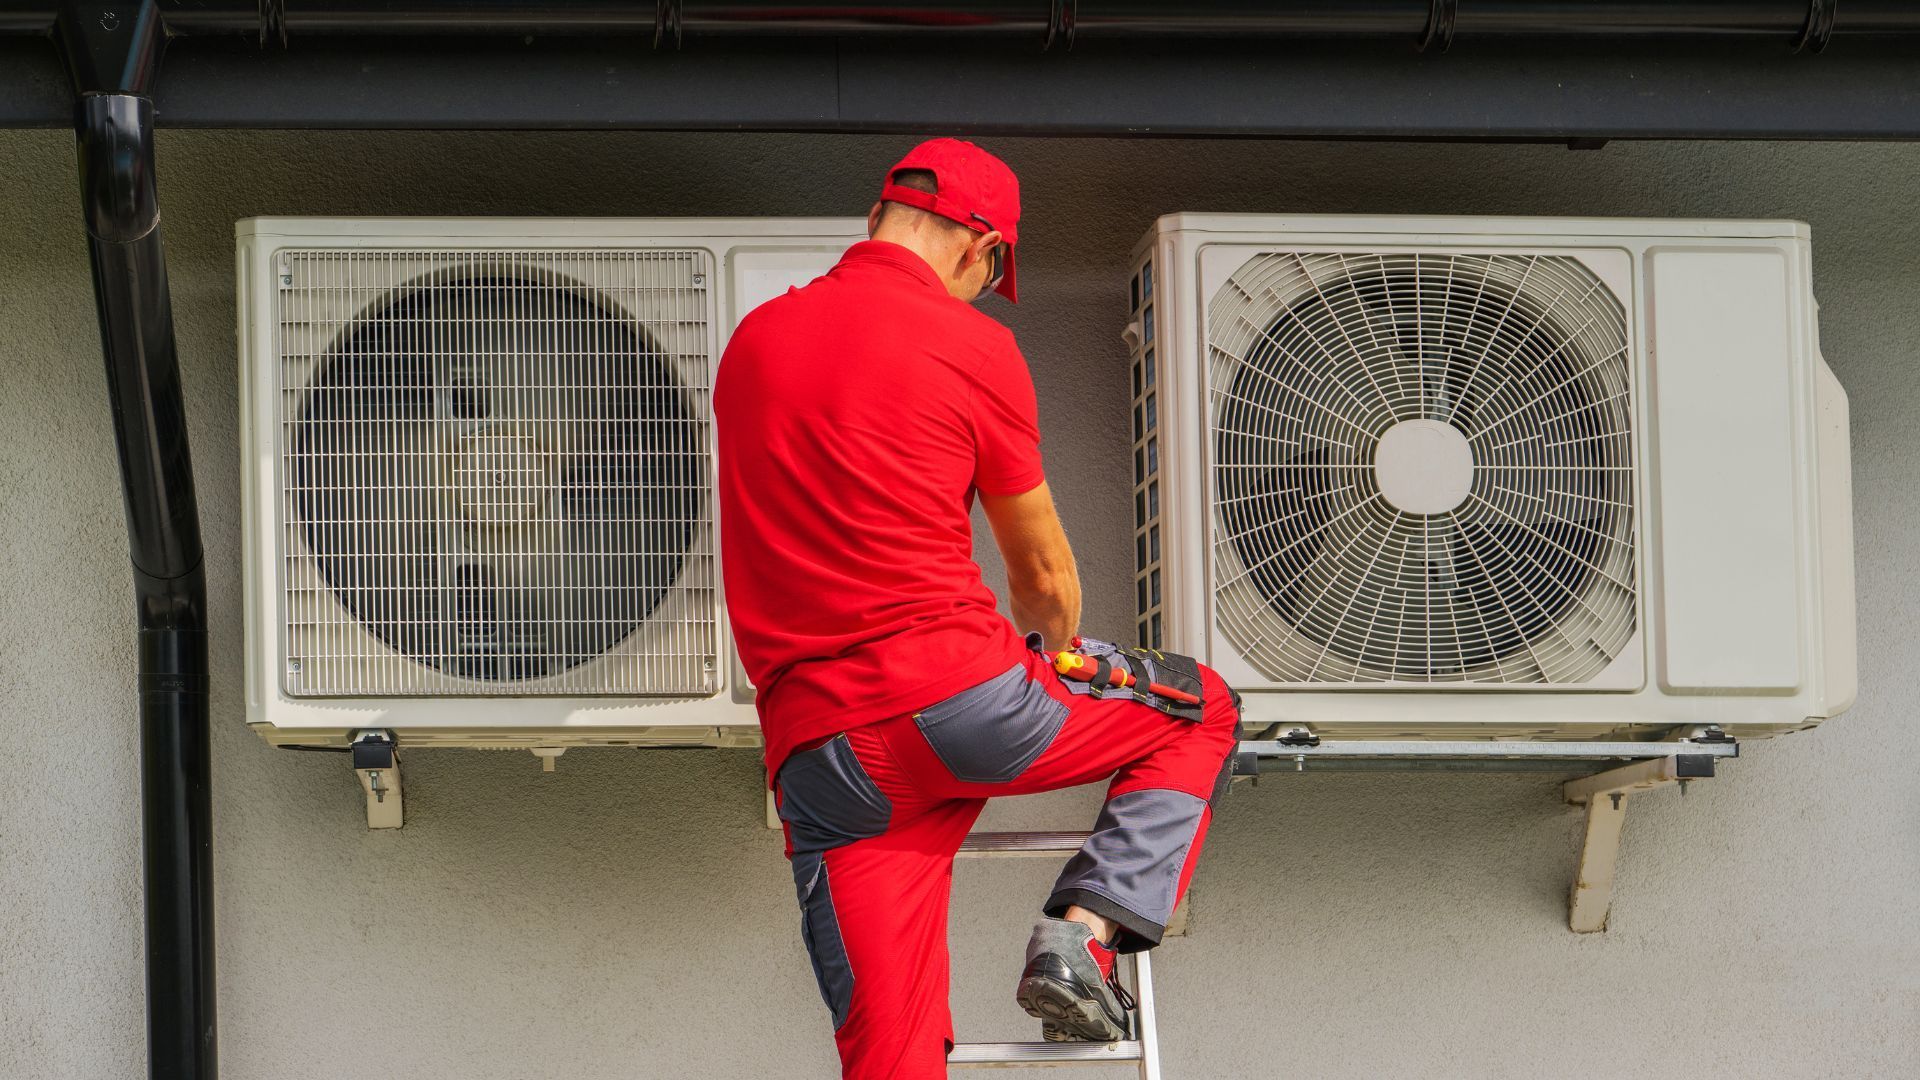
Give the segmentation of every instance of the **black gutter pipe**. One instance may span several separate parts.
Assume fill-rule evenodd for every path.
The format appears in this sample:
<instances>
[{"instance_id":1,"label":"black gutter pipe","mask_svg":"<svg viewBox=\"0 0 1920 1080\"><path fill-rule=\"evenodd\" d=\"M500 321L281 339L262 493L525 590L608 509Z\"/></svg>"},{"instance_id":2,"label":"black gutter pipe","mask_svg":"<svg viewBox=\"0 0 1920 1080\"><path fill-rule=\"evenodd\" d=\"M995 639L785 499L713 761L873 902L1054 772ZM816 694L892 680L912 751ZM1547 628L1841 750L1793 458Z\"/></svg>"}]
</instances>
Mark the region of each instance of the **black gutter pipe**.
<instances>
[{"instance_id":1,"label":"black gutter pipe","mask_svg":"<svg viewBox=\"0 0 1920 1080\"><path fill-rule=\"evenodd\" d=\"M157 0L136 0L107 10L71 1L61 10L56 32L74 85L80 180L124 496L138 622L147 1004L149 1076L155 1080L214 1080L216 1070L207 623L201 539L163 249L154 165L152 83L166 37Z\"/></svg>"},{"instance_id":2,"label":"black gutter pipe","mask_svg":"<svg viewBox=\"0 0 1920 1080\"><path fill-rule=\"evenodd\" d=\"M761 37L802 33L855 36L921 33L1022 38L1049 46L1069 46L1078 37L1107 39L1187 37L1252 38L1315 36L1378 36L1443 48L1457 37L1771 35L1796 48L1821 48L1835 35L1920 34L1920 5L1910 0L1656 0L1188 0L1175 4L1159 0L840 0L827 4L790 0L154 0L169 35L243 34L283 44L294 34L516 34L560 36L624 34L651 37L656 47L677 47L687 38ZM15 0L0 12L0 32L45 33L55 20L56 0Z\"/></svg>"}]
</instances>

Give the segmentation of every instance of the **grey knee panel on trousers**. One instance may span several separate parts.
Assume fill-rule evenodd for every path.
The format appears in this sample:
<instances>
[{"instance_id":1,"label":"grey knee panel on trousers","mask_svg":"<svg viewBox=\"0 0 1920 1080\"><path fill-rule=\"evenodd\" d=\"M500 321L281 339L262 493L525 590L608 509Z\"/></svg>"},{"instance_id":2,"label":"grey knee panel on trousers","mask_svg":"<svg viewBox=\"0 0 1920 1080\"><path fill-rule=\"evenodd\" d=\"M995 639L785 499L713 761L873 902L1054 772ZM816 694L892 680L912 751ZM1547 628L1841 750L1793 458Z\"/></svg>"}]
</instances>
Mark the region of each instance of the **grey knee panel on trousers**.
<instances>
[{"instance_id":1,"label":"grey knee panel on trousers","mask_svg":"<svg viewBox=\"0 0 1920 1080\"><path fill-rule=\"evenodd\" d=\"M919 711L914 719L925 740L957 780L976 783L1008 783L1018 778L1052 743L1069 715L1070 708L1050 695L1041 683L1030 678L1024 665L1017 664L1003 674Z\"/></svg>"},{"instance_id":2,"label":"grey knee panel on trousers","mask_svg":"<svg viewBox=\"0 0 1920 1080\"><path fill-rule=\"evenodd\" d=\"M1107 802L1083 848L1067 863L1044 910L1055 917L1074 904L1114 921L1125 929L1120 946L1126 952L1158 944L1177 901L1178 883L1208 802L1185 792L1152 788L1118 795Z\"/></svg>"}]
</instances>

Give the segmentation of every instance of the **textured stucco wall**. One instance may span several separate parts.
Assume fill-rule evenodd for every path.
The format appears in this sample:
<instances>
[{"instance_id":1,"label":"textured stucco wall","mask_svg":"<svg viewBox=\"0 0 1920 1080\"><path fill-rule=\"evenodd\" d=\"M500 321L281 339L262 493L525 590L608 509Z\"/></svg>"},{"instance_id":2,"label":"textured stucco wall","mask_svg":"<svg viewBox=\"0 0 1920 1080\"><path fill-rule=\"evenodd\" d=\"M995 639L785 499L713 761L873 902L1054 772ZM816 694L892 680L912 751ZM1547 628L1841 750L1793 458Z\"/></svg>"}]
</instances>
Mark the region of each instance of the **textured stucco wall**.
<instances>
[{"instance_id":1,"label":"textured stucco wall","mask_svg":"<svg viewBox=\"0 0 1920 1080\"><path fill-rule=\"evenodd\" d=\"M1089 627L1126 624L1126 511L1096 494L1124 485L1121 322L1127 250L1153 216L1171 210L1786 216L1812 221L1825 350L1853 397L1862 691L1856 710L1823 729L1751 748L1721 779L1635 804L1610 933L1577 938L1565 929L1564 897L1579 823L1548 777L1281 776L1230 798L1196 881L1195 932L1161 953L1165 1055L1170 1077L1542 1077L1681 1073L1725 1078L1920 1076L1920 729L1917 725L1920 495L1920 226L1911 210L1920 146L1616 145L1595 153L1542 147L1000 140L1028 188L1021 307L992 309L1014 325L1037 372L1050 469L1093 477L1062 504L1090 585ZM242 727L231 223L252 214L857 214L904 139L843 137L168 133L160 141L161 182L212 586L221 1050L229 1080L830 1076L828 1025L806 969L778 838L763 828L755 755L736 751L574 751L548 776L524 753L420 752L407 758L408 828L368 834L356 785L339 757L272 751ZM0 1077L95 1078L141 1075L143 1053L132 634L123 527L68 137L57 132L0 132L0 884ZM963 1038L1031 1037L1009 994L1021 943L1051 866L964 863L955 899L956 1010ZM1077 793L1000 809L998 824L1074 825L1091 804Z\"/></svg>"}]
</instances>

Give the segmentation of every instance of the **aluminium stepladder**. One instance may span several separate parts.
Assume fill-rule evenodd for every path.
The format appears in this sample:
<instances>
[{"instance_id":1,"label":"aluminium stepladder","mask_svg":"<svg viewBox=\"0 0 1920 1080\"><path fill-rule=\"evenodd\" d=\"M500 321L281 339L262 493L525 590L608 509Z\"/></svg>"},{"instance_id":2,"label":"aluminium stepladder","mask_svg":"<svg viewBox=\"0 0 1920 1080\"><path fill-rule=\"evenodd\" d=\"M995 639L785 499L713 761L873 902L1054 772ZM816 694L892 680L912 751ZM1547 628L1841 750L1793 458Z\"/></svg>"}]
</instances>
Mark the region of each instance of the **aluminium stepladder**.
<instances>
[{"instance_id":1,"label":"aluminium stepladder","mask_svg":"<svg viewBox=\"0 0 1920 1080\"><path fill-rule=\"evenodd\" d=\"M1127 955L1132 967L1130 983L1136 1006L1131 1019L1132 1039L1112 1043L1044 1042L959 1043L947 1057L951 1068L1010 1068L1048 1066L1114 1064L1135 1065L1141 1080L1161 1080L1150 955L1144 951ZM1087 838L1086 832L981 832L969 834L959 854L974 857L1045 856L1078 851Z\"/></svg>"}]
</instances>

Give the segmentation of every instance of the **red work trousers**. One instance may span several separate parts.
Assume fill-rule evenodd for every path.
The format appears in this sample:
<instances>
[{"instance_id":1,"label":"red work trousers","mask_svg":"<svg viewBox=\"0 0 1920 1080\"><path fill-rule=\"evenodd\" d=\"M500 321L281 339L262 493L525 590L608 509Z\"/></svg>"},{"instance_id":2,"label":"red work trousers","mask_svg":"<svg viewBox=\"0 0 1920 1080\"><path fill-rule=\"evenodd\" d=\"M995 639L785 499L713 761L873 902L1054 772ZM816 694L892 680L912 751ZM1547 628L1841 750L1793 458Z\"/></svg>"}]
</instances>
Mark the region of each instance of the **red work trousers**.
<instances>
[{"instance_id":1,"label":"red work trousers","mask_svg":"<svg viewBox=\"0 0 1920 1080\"><path fill-rule=\"evenodd\" d=\"M1204 705L1200 721L1171 717L1125 695L1093 696L1056 674L1041 653L1031 652L1008 673L917 713L850 730L789 757L776 785L802 911L802 932L830 1013L846 1080L933 1080L947 1076L945 1056L954 1039L949 1008L948 910L954 857L989 796L1030 794L1111 779L1101 814L1087 843L1068 863L1041 910L1056 917L1076 904L1119 924L1122 952L1153 947L1189 882L1216 802L1226 789L1238 725L1237 699L1216 673L1201 667Z\"/></svg>"}]
</instances>

